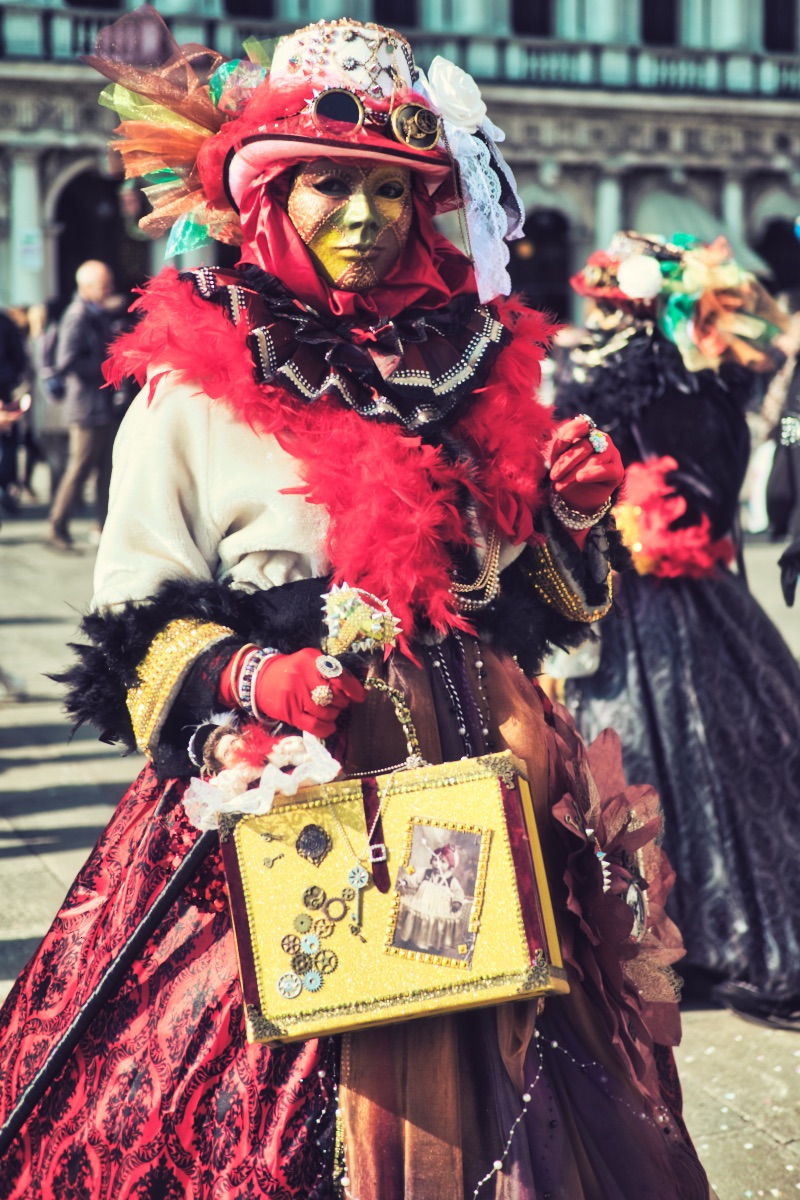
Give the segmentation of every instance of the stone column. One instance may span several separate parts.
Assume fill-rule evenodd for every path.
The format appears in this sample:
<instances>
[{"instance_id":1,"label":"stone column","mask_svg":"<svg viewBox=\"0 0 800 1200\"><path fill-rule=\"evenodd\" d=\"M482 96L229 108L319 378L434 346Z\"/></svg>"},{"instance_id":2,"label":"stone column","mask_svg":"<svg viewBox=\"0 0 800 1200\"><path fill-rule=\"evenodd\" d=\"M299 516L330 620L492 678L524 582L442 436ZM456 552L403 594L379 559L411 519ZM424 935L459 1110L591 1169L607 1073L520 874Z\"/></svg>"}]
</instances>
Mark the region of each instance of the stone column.
<instances>
[{"instance_id":1,"label":"stone column","mask_svg":"<svg viewBox=\"0 0 800 1200\"><path fill-rule=\"evenodd\" d=\"M715 49L730 49L747 51L751 43L751 23L753 12L759 13L761 8L761 4L753 4L748 0L710 0L711 7L712 43ZM760 44L760 30L759 38L755 45Z\"/></svg>"},{"instance_id":2,"label":"stone column","mask_svg":"<svg viewBox=\"0 0 800 1200\"><path fill-rule=\"evenodd\" d=\"M727 175L723 183L722 194L722 217L729 234L740 243L746 242L746 223L744 190L741 177L734 175Z\"/></svg>"},{"instance_id":3,"label":"stone column","mask_svg":"<svg viewBox=\"0 0 800 1200\"><path fill-rule=\"evenodd\" d=\"M9 221L10 278L9 299L13 305L27 305L41 302L45 299L44 258L44 239L42 227L38 151L14 149L11 154Z\"/></svg>"},{"instance_id":4,"label":"stone column","mask_svg":"<svg viewBox=\"0 0 800 1200\"><path fill-rule=\"evenodd\" d=\"M623 198L621 172L608 171L607 167L605 173L599 176L596 186L595 199L595 248L605 248L614 234L623 227Z\"/></svg>"}]
</instances>

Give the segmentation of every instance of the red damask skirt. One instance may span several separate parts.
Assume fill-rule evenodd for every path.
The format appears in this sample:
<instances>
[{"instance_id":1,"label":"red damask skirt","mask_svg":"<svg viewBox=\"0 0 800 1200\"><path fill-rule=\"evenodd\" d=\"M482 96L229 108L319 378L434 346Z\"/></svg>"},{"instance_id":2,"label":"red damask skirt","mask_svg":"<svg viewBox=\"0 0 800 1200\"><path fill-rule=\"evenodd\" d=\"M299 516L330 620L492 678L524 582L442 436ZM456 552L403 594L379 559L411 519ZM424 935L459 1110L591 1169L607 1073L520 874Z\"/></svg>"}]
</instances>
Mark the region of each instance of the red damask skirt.
<instances>
[{"instance_id":1,"label":"red damask skirt","mask_svg":"<svg viewBox=\"0 0 800 1200\"><path fill-rule=\"evenodd\" d=\"M331 1194L334 1114L332 1043L318 1040L274 1050L246 1044L235 950L218 854L213 850L194 883L184 892L113 1001L97 1014L90 1030L0 1165L0 1199L8 1200L194 1200L326 1200ZM181 783L159 784L148 766L129 790L73 886L37 954L19 978L0 1015L0 1080L3 1120L53 1044L79 1011L100 975L142 917L197 835L185 821Z\"/></svg>"}]
</instances>

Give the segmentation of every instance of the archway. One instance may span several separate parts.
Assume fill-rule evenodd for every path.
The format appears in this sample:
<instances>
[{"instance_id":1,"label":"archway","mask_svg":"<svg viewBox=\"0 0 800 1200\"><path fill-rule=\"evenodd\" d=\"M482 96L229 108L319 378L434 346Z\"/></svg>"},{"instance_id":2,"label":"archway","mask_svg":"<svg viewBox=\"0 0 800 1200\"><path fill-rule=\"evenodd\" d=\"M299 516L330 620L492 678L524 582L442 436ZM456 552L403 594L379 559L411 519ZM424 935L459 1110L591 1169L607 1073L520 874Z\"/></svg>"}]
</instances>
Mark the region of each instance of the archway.
<instances>
[{"instance_id":1,"label":"archway","mask_svg":"<svg viewBox=\"0 0 800 1200\"><path fill-rule=\"evenodd\" d=\"M523 238L510 243L510 255L509 272L514 290L522 291L534 308L553 314L560 321L569 320L572 306L569 280L571 268L570 222L563 212L555 208L536 207L530 212L525 222Z\"/></svg>"},{"instance_id":2,"label":"archway","mask_svg":"<svg viewBox=\"0 0 800 1200\"><path fill-rule=\"evenodd\" d=\"M73 292L75 272L82 261L95 258L108 263L114 273L119 291L129 291L144 281L150 269L149 244L127 234L121 201L119 181L104 176L94 169L88 169L75 176L64 188L55 207L55 221L59 229L58 250L58 295L64 301Z\"/></svg>"},{"instance_id":3,"label":"archway","mask_svg":"<svg viewBox=\"0 0 800 1200\"><path fill-rule=\"evenodd\" d=\"M775 216L767 220L754 244L756 250L761 258L769 265L771 274L768 282L771 288L778 292L789 292L792 296L792 307L796 308L800 303L800 243L795 233L795 221L791 217Z\"/></svg>"}]
</instances>

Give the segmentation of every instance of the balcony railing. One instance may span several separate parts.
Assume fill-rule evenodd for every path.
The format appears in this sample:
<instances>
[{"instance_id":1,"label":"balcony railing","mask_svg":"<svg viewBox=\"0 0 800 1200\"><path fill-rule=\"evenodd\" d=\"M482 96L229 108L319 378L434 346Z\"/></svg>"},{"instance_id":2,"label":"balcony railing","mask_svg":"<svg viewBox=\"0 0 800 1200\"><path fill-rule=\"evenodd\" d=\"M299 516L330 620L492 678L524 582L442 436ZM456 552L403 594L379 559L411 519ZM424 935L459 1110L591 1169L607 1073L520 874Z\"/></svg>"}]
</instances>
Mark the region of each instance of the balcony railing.
<instances>
[{"instance_id":1,"label":"balcony railing","mask_svg":"<svg viewBox=\"0 0 800 1200\"><path fill-rule=\"evenodd\" d=\"M595 89L659 93L800 98L800 55L776 55L753 52L613 45L501 36L463 35L410 31L417 59L425 67L437 53L451 59L482 81L554 88ZM105 12L92 9L25 7L17 4L0 6L0 60L70 63L92 50L97 31L120 16L120 10ZM234 57L248 34L272 38L291 29L285 22L261 23L244 19L199 19L188 14L166 18L178 42L200 42Z\"/></svg>"}]
</instances>

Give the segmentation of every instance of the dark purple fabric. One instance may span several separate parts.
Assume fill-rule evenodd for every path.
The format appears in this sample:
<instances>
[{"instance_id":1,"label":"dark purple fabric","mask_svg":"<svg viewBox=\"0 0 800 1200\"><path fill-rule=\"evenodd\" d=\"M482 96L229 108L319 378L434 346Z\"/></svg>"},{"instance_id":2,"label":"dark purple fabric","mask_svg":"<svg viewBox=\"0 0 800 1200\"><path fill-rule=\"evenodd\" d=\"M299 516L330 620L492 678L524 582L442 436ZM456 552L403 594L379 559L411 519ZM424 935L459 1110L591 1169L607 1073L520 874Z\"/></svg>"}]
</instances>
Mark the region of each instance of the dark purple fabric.
<instances>
[{"instance_id":1,"label":"dark purple fabric","mask_svg":"<svg viewBox=\"0 0 800 1200\"><path fill-rule=\"evenodd\" d=\"M647 1114L633 1090L625 1087L588 1053L568 1018L564 1002L551 997L537 1021L537 1035L531 1042L525 1062L525 1083L531 1099L524 1119L535 1189L529 1200L640 1200L708 1200L708 1181L693 1151L665 1109L661 1122ZM570 1169L577 1148L587 1155L598 1182L598 1192L577 1191Z\"/></svg>"}]
</instances>

